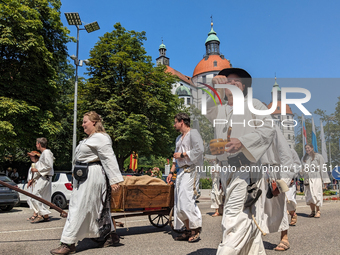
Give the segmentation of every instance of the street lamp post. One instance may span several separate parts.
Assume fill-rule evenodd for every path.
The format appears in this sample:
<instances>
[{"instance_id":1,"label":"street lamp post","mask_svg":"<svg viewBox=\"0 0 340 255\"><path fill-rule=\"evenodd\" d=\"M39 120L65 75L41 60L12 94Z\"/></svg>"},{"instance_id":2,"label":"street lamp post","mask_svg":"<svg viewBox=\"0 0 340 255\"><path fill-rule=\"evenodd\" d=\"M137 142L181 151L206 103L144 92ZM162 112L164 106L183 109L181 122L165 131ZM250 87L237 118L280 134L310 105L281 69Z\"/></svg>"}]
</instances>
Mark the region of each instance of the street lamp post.
<instances>
[{"instance_id":1,"label":"street lamp post","mask_svg":"<svg viewBox=\"0 0 340 255\"><path fill-rule=\"evenodd\" d=\"M67 20L69 25L75 25L77 28L77 41L76 56L72 55L71 57L74 61L75 67L76 65L75 82L74 104L74 115L73 132L73 136L72 157L72 163L74 159L75 154L74 156L76 146L77 134L76 129L77 131L77 105L78 83L78 66L82 66L84 61L85 65L89 62L86 60L80 60L78 59L79 49L79 31L81 30L85 30L89 33L100 29L98 24L97 22L93 22L89 24L84 25L84 28L80 28L79 26L83 24L78 13L74 12L72 13L65 13L65 16Z\"/></svg>"}]
</instances>

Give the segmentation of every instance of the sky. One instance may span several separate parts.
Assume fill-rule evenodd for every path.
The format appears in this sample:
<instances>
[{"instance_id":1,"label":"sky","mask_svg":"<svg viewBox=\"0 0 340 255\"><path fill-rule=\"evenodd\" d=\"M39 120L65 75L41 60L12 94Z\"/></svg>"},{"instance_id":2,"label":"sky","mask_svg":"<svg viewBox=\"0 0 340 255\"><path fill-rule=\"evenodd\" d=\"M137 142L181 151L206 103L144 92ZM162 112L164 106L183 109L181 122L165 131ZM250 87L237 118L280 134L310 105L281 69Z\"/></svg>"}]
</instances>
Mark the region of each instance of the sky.
<instances>
[{"instance_id":1,"label":"sky","mask_svg":"<svg viewBox=\"0 0 340 255\"><path fill-rule=\"evenodd\" d=\"M312 99L304 105L308 111L312 113L318 108L324 110L328 114L334 113L340 94L340 67L339 63L340 55L340 1L334 0L321 1L317 0L232 0L180 0L165 1L147 0L126 0L122 1L110 0L62 0L61 17L63 23L70 31L70 35L76 37L76 26L69 26L64 15L65 12L78 12L84 24L97 21L101 29L89 34L85 31L80 31L79 59L89 59L89 53L101 36L108 32L112 32L114 23L120 22L127 30L145 31L147 39L144 43L147 54L151 56L154 64L159 54L159 45L163 42L166 46L171 67L188 76L192 76L195 67L203 57L205 53L205 41L210 30L211 16L213 17L214 29L220 41L220 50L233 66L242 68L248 71L254 79L253 85L254 97L269 104L271 97L270 93L275 80L275 74L280 87L301 87L310 91ZM69 55L76 54L76 43L68 43ZM86 67L79 67L79 74L85 77ZM300 116L302 112L296 107L292 105L292 111ZM320 124L318 116L313 115L316 125ZM293 94L297 98L305 96Z\"/></svg>"}]
</instances>

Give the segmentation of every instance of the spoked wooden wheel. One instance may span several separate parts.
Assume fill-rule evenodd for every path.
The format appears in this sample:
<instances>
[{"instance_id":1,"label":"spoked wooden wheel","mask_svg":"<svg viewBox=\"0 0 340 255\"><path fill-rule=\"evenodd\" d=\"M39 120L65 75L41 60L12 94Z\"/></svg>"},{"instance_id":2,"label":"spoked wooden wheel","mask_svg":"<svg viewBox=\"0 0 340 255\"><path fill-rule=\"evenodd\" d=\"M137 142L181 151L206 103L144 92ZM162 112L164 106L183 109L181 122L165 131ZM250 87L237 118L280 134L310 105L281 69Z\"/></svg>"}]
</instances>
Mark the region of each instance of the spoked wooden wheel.
<instances>
[{"instance_id":1,"label":"spoked wooden wheel","mask_svg":"<svg viewBox=\"0 0 340 255\"><path fill-rule=\"evenodd\" d=\"M154 226L160 228L162 228L166 226L169 222L169 216L167 215L163 215L157 214L159 215L148 215L150 223Z\"/></svg>"}]
</instances>

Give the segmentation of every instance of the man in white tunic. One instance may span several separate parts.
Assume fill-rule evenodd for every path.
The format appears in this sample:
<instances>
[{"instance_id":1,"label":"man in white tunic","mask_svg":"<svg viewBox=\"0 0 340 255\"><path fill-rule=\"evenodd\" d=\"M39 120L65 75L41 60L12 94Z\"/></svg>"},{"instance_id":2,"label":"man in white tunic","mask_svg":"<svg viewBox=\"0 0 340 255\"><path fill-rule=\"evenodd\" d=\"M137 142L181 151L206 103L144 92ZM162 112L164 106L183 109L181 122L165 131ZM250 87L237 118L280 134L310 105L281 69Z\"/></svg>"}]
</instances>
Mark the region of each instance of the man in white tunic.
<instances>
[{"instance_id":1,"label":"man in white tunic","mask_svg":"<svg viewBox=\"0 0 340 255\"><path fill-rule=\"evenodd\" d=\"M298 176L298 174L296 174L293 178L289 187L289 191L287 193L286 191L287 199L287 210L288 210L291 217L291 220L290 225L294 227L297 222L296 205L297 207L296 196L297 189L296 184L296 179ZM291 148L291 151L293 156L293 160L295 165L299 167L297 169L299 173L301 169L300 160L297 153L294 149Z\"/></svg>"},{"instance_id":2,"label":"man in white tunic","mask_svg":"<svg viewBox=\"0 0 340 255\"><path fill-rule=\"evenodd\" d=\"M36 168L31 168L31 171L34 175L33 179L30 180L27 187L29 187L35 182L32 194L42 198L51 203L51 198L52 188L51 184L52 182L52 178L54 174L53 165L54 159L53 154L50 150L46 148L47 146L47 139L43 137L41 138L37 138L36 143L36 147L41 153L39 160L36 164ZM32 209L34 210L34 213L40 215L32 220L31 223L44 222L49 221L49 214L51 213L48 206L36 200L32 199L31 202Z\"/></svg>"},{"instance_id":3,"label":"man in white tunic","mask_svg":"<svg viewBox=\"0 0 340 255\"><path fill-rule=\"evenodd\" d=\"M223 192L221 187L220 186L220 173L217 168L215 163L215 161L213 165L214 167L211 171L212 182L211 199L211 208L214 209L215 209L215 213L211 216L214 217L221 216L221 214L219 212L220 205L224 204L223 203L222 199L223 195Z\"/></svg>"},{"instance_id":4,"label":"man in white tunic","mask_svg":"<svg viewBox=\"0 0 340 255\"><path fill-rule=\"evenodd\" d=\"M200 135L196 129L190 129L190 117L184 113L180 113L175 116L175 122L174 126L177 131L181 132L181 135L176 138L176 150L173 156L173 164L167 179L168 184L171 180L172 176L176 169L176 161L180 169L178 170L176 181L174 199L174 228L179 230L185 225L186 230L182 235L175 238L175 240L188 240L188 242L196 242L200 240L200 233L202 225L202 216L200 211L195 202L195 195L197 195L196 184L196 179L199 177L196 171L196 166L199 168L203 166L203 151L204 153L203 141Z\"/></svg>"},{"instance_id":5,"label":"man in white tunic","mask_svg":"<svg viewBox=\"0 0 340 255\"><path fill-rule=\"evenodd\" d=\"M262 188L264 193L261 199L264 209L261 219L261 228L264 232L269 233L281 232L281 240L279 244L274 250L283 251L289 249L290 245L288 239L288 232L289 226L286 201L286 194L281 187L285 186L285 191L289 191L288 187L291 183L291 181L299 170L299 162L294 162L292 152L288 144L279 127L275 123L275 135L271 146L261 158L261 164L263 165L264 175L263 184ZM277 184L281 193L275 196L272 195L271 189L268 184L272 182Z\"/></svg>"},{"instance_id":6,"label":"man in white tunic","mask_svg":"<svg viewBox=\"0 0 340 255\"><path fill-rule=\"evenodd\" d=\"M225 124L216 124L215 128L216 138L226 139L229 126L232 127L230 142L226 145L228 148L227 153L216 156L222 165L222 172L224 176L222 178L225 191L225 196L224 209L222 221L223 239L218 248L217 254L221 255L228 254L265 254L265 252L260 232L251 216L255 216L256 221L260 221L260 215L264 212L257 205L258 201L250 207L245 207L245 203L247 195L247 186L253 182L258 188L261 182L262 174L257 163L270 145L274 136L275 131L272 126L271 117L267 115L255 115L248 109L247 98L247 88L251 86L251 76L245 70L237 68L223 69L217 76L212 79L213 84L228 84L236 86L243 92L244 97L244 115L233 115L233 106L222 105L208 109L207 118L213 123L215 119L226 120ZM255 109L262 110L269 110L259 100L253 99L252 103ZM233 95L234 101L235 106L235 95ZM232 166L232 170L227 169Z\"/></svg>"}]
</instances>

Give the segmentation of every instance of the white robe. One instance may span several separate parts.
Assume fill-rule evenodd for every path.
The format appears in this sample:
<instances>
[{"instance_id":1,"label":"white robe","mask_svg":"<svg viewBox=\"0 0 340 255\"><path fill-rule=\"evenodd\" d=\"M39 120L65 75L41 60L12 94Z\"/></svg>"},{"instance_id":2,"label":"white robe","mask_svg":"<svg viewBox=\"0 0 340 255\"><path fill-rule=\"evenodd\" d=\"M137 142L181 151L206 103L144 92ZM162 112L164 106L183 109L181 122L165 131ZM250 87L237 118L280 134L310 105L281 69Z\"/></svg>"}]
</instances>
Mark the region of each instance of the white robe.
<instances>
[{"instance_id":1,"label":"white robe","mask_svg":"<svg viewBox=\"0 0 340 255\"><path fill-rule=\"evenodd\" d=\"M308 154L306 161L301 160L302 165L305 179L309 179L309 185L304 187L306 203L307 205L314 204L319 207L321 207L323 203L323 184L330 183L330 181L327 170L327 167L321 154L315 153L314 161Z\"/></svg>"},{"instance_id":2,"label":"white robe","mask_svg":"<svg viewBox=\"0 0 340 255\"><path fill-rule=\"evenodd\" d=\"M182 140L182 135L178 136L176 140L176 152L185 152L189 156L182 159L174 159L180 168L177 174L174 196L174 229L181 229L184 225L184 220L189 220L189 229L196 229L202 226L202 216L200 211L195 202L194 188L197 178L199 178L199 174L195 170L189 173L183 171L183 165L203 167L203 153L204 149L203 145L203 141L200 135L196 129L190 129L190 131L186 134Z\"/></svg>"},{"instance_id":3,"label":"white robe","mask_svg":"<svg viewBox=\"0 0 340 255\"><path fill-rule=\"evenodd\" d=\"M295 179L299 175L297 174L293 177L294 181L293 184L289 185L289 190L290 191L286 192L287 200L287 210L290 211L295 211L296 209L297 204L296 199L296 191L297 191ZM291 149L292 154L293 156L293 160L296 165L298 165L300 164L300 160L298 156L298 155L294 149ZM299 166L299 170L300 172L300 168Z\"/></svg>"},{"instance_id":4,"label":"white robe","mask_svg":"<svg viewBox=\"0 0 340 255\"><path fill-rule=\"evenodd\" d=\"M40 156L39 160L36 164L36 169L39 171L34 174L33 179L37 181L33 185L32 190L32 194L42 198L50 202L51 202L52 188L52 178L54 174L53 165L54 160L53 153L49 149L45 149ZM46 215L51 213L48 206L34 199L30 199L29 202L30 208L34 210L34 212L40 215Z\"/></svg>"},{"instance_id":5,"label":"white robe","mask_svg":"<svg viewBox=\"0 0 340 255\"><path fill-rule=\"evenodd\" d=\"M84 163L100 161L102 166L98 164L89 166L88 173L88 178L83 182L79 182L73 179L74 187L70 200L68 216L62 233L61 242L68 244L72 244L84 238L95 238L100 236L99 231L99 226L97 221L100 217L103 207L102 199L104 199L107 188L105 173L110 181L110 185L124 181L119 169L115 155L113 151L111 138L106 134L96 133L80 142L76 149L76 153L75 160ZM115 229L111 219L111 231Z\"/></svg>"},{"instance_id":6,"label":"white robe","mask_svg":"<svg viewBox=\"0 0 340 255\"><path fill-rule=\"evenodd\" d=\"M211 200L211 208L214 209L218 209L221 204L223 204L222 198L223 194L222 188L221 190L220 187L220 173L216 170L211 172L212 177L212 181Z\"/></svg>"},{"instance_id":7,"label":"white robe","mask_svg":"<svg viewBox=\"0 0 340 255\"><path fill-rule=\"evenodd\" d=\"M222 221L223 238L217 252L218 255L227 254L265 254L265 252L260 232L251 218L253 213L258 223L260 220L260 216L263 212L262 208L258 206L259 200L250 208L243 208L247 193L246 189L250 181L250 172L241 172L239 168L236 172L223 172L221 177L225 191L224 211ZM256 164L271 144L275 131L272 126L271 117L267 115L254 115L249 111L246 97L244 102L245 104L245 111L244 115L233 115L233 112L228 110L226 105L215 107L208 110L207 118L212 122L216 119L228 120L227 127L231 124L231 119L234 123L232 129L231 138L238 138L243 146L241 150L244 154L258 170L261 170ZM226 139L225 125L216 125L215 130L216 138L221 138ZM262 176L262 171L255 173L251 173L252 181L256 181L257 186L260 187ZM253 98L253 107L260 110L269 110L258 100ZM231 154L225 153L222 155L216 157L221 161L226 161ZM259 121L248 126L248 120L255 119L263 121L263 126L259 127L262 123ZM255 124L258 128L254 128Z\"/></svg>"},{"instance_id":8,"label":"white robe","mask_svg":"<svg viewBox=\"0 0 340 255\"><path fill-rule=\"evenodd\" d=\"M275 125L275 136L271 146L261 158L261 164L263 165L275 167L274 171L264 168L264 170L268 170L264 175L262 186L263 194L261 198L260 198L264 211L261 218L261 228L264 232L269 233L279 232L288 230L289 224L287 212L286 197L286 193L281 193L277 196L269 199L265 196L269 188L267 183L281 179L286 183L289 188L291 181L299 170L299 162L294 161L293 153L281 131L277 125Z\"/></svg>"}]
</instances>

